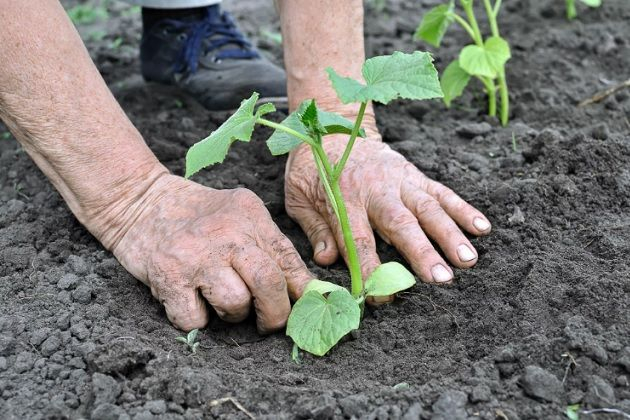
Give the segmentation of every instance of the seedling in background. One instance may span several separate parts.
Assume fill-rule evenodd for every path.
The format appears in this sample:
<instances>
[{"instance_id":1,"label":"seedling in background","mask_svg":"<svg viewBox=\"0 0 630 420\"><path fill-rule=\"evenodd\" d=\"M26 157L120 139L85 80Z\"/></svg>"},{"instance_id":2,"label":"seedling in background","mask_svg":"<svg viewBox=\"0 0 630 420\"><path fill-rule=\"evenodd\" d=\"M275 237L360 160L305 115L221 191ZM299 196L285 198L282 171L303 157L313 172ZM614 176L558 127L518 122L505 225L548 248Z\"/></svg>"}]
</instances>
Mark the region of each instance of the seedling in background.
<instances>
[{"instance_id":1,"label":"seedling in background","mask_svg":"<svg viewBox=\"0 0 630 420\"><path fill-rule=\"evenodd\" d=\"M566 7L567 19L572 20L577 17L577 13L576 0L566 0ZM596 8L601 6L602 0L577 0L580 2L591 8Z\"/></svg>"},{"instance_id":2,"label":"seedling in background","mask_svg":"<svg viewBox=\"0 0 630 420\"><path fill-rule=\"evenodd\" d=\"M365 135L361 125L367 105L371 100L385 104L397 98L426 99L442 97L438 76L429 53L417 52L410 54L396 52L392 55L375 57L364 62L362 72L365 83L338 75L331 67L326 70L338 96L344 104L355 103L361 104L354 123L339 115L318 109L314 100L307 100L279 124L262 117L276 109L269 102L254 109L259 95L255 93L243 102L235 113L207 138L192 146L186 157L186 177L190 177L201 169L224 160L232 143L238 140L246 142L250 141L255 125L263 125L275 130L266 142L270 152L276 156L286 154L302 144L309 146L330 206L336 216L343 233L351 280L351 291L332 283L315 279L308 283L301 298L296 302L289 317L286 332L300 349L319 356L326 354L342 337L359 327L365 297L389 296L413 286L415 282L414 276L399 263L391 262L380 265L366 280L364 285L359 258L340 186L340 179L356 139ZM324 150L323 137L332 134L349 135L346 147L339 161L333 163Z\"/></svg>"},{"instance_id":3,"label":"seedling in background","mask_svg":"<svg viewBox=\"0 0 630 420\"><path fill-rule=\"evenodd\" d=\"M198 333L198 329L193 329L188 333L186 337L181 336L177 337L176 336L176 341L180 342L187 345L189 349L192 353L196 353L196 351L199 345L199 342L195 341L197 340Z\"/></svg>"},{"instance_id":4,"label":"seedling in background","mask_svg":"<svg viewBox=\"0 0 630 420\"><path fill-rule=\"evenodd\" d=\"M505 72L505 65L511 57L510 47L507 41L500 36L497 20L501 5L501 0L495 0L493 5L490 0L483 0L484 5L492 36L484 38L480 30L473 9L474 0L460 0L465 16L464 18L456 12L455 0L451 0L446 4L439 5L425 14L414 36L438 48L451 23L457 22L470 36L475 44L465 46L461 51L458 59L448 65L442 75L441 84L444 95L444 101L448 108L453 100L461 95L472 77L478 78L485 87L488 97L488 114L494 117L497 113L497 89L500 97L500 107L499 116L502 125L507 125L509 116L509 96Z\"/></svg>"}]
</instances>

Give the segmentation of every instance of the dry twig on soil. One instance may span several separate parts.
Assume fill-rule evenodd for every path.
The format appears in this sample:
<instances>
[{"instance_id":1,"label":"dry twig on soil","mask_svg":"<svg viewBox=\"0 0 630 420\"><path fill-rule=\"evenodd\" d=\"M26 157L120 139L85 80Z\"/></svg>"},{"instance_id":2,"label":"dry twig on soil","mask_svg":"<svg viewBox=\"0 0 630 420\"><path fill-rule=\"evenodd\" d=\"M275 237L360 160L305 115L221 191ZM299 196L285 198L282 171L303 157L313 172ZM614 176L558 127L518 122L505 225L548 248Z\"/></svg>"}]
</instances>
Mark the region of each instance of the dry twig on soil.
<instances>
[{"instance_id":1,"label":"dry twig on soil","mask_svg":"<svg viewBox=\"0 0 630 420\"><path fill-rule=\"evenodd\" d=\"M251 419L255 419L256 418L235 399L231 397L225 397L219 399L213 400L208 403L211 407L214 407L222 404L227 402L231 402L237 409L243 413L248 417Z\"/></svg>"},{"instance_id":2,"label":"dry twig on soil","mask_svg":"<svg viewBox=\"0 0 630 420\"><path fill-rule=\"evenodd\" d=\"M625 88L630 88L630 79L629 79L621 83L613 86L603 91L597 93L591 97L584 100L579 103L578 106L581 107L595 103L597 103Z\"/></svg>"}]
</instances>

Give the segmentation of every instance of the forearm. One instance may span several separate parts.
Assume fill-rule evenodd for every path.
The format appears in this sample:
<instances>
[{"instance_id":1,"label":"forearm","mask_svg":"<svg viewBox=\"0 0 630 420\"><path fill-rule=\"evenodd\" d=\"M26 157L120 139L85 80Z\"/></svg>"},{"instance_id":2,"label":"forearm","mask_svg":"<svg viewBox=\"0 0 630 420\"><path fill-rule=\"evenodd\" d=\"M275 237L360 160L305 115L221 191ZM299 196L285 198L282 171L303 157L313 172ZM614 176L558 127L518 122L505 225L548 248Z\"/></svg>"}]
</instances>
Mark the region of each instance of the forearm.
<instances>
[{"instance_id":1,"label":"forearm","mask_svg":"<svg viewBox=\"0 0 630 420\"><path fill-rule=\"evenodd\" d=\"M278 6L281 18L285 64L287 70L289 103L291 109L295 109L303 100L314 98L322 108L338 112L350 117L356 115L358 105L342 105L333 89L325 71L325 67L332 67L340 75L362 80L361 68L365 58L363 23L363 5L361 0L278 0ZM369 129L375 128L373 111L370 105L366 113L364 126Z\"/></svg>"},{"instance_id":2,"label":"forearm","mask_svg":"<svg viewBox=\"0 0 630 420\"><path fill-rule=\"evenodd\" d=\"M166 170L155 158L113 97L92 62L76 31L57 1L45 0L34 3L0 0L0 116L39 167L53 183L78 219L108 248L114 247L125 229L126 222L133 219L147 190Z\"/></svg>"}]
</instances>

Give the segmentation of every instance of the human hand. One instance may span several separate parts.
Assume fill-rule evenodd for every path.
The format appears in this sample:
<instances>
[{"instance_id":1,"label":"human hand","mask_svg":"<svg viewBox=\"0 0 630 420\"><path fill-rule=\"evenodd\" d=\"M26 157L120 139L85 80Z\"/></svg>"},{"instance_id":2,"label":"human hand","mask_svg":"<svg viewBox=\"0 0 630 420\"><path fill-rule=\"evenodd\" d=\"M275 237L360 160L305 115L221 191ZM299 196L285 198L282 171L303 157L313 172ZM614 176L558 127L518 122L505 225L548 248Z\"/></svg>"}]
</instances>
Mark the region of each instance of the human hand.
<instances>
[{"instance_id":1,"label":"human hand","mask_svg":"<svg viewBox=\"0 0 630 420\"><path fill-rule=\"evenodd\" d=\"M173 175L164 175L156 181L135 208L130 210L134 218L119 242L113 247L113 254L131 274L151 288L152 295L164 305L169 320L177 327L186 331L205 326L210 318L205 300L210 304L221 318L229 322L239 322L246 318L253 302L257 315L257 325L260 333L270 332L284 327L291 309L289 298L298 299L308 281L313 278L291 243L275 225L261 200L252 192L244 189L214 190Z\"/></svg>"},{"instance_id":2,"label":"human hand","mask_svg":"<svg viewBox=\"0 0 630 420\"><path fill-rule=\"evenodd\" d=\"M401 155L382 142L377 131L371 128L368 138L357 140L341 177L340 182L359 255L364 280L380 263L376 250L373 227L387 243L394 245L423 281L431 283L449 283L453 277L453 271L431 244L429 237L438 244L450 262L456 267L465 268L473 266L477 260L477 252L458 226L475 236L490 233L491 225L483 214L468 204L445 186L428 178ZM346 258L342 233L335 216L329 206L309 149L303 145L289 157L285 187L287 213L298 222L306 233L313 247L315 261L323 266L333 263L341 253ZM324 139L326 152L336 161L343 152L348 136L329 136Z\"/></svg>"}]
</instances>

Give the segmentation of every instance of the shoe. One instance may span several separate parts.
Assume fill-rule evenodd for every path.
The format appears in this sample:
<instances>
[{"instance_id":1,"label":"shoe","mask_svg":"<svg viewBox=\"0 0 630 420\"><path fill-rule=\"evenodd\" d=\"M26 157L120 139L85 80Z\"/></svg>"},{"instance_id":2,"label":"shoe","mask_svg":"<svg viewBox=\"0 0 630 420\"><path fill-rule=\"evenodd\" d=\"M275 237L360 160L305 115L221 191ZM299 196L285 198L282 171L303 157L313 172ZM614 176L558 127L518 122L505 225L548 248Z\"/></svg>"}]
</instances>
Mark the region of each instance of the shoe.
<instances>
[{"instance_id":1,"label":"shoe","mask_svg":"<svg viewBox=\"0 0 630 420\"><path fill-rule=\"evenodd\" d=\"M179 19L161 19L144 28L140 50L141 67L143 78L147 81L176 86L195 98L209 110L232 110L237 108L242 100L249 97L255 91L260 94L260 102L272 102L285 107L287 102L286 77L284 70L270 62L259 53L239 30L228 12L221 12L218 4L201 9L201 13Z\"/></svg>"}]
</instances>

